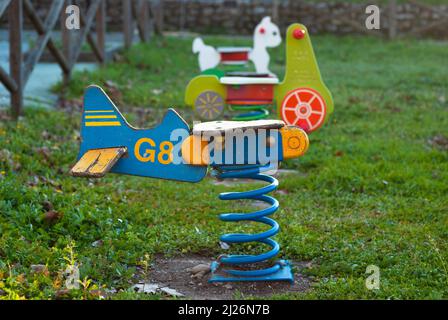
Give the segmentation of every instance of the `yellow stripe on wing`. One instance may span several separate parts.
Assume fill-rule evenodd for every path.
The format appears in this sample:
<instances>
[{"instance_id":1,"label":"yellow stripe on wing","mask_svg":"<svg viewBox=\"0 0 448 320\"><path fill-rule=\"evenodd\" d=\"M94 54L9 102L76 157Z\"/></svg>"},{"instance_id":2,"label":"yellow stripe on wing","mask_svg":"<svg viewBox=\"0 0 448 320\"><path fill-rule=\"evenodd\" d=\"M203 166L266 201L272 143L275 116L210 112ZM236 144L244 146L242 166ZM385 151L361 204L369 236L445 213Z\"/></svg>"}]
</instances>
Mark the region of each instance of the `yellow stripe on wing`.
<instances>
[{"instance_id":1,"label":"yellow stripe on wing","mask_svg":"<svg viewBox=\"0 0 448 320\"><path fill-rule=\"evenodd\" d=\"M121 126L121 123L118 121L110 121L100 122L88 121L90 122L85 122L85 126L89 127L92 126Z\"/></svg>"},{"instance_id":2,"label":"yellow stripe on wing","mask_svg":"<svg viewBox=\"0 0 448 320\"><path fill-rule=\"evenodd\" d=\"M87 110L83 112L87 113L111 113L115 111L113 110Z\"/></svg>"},{"instance_id":3,"label":"yellow stripe on wing","mask_svg":"<svg viewBox=\"0 0 448 320\"><path fill-rule=\"evenodd\" d=\"M115 119L118 117L114 115L102 115L100 116L85 116L85 119Z\"/></svg>"}]
</instances>

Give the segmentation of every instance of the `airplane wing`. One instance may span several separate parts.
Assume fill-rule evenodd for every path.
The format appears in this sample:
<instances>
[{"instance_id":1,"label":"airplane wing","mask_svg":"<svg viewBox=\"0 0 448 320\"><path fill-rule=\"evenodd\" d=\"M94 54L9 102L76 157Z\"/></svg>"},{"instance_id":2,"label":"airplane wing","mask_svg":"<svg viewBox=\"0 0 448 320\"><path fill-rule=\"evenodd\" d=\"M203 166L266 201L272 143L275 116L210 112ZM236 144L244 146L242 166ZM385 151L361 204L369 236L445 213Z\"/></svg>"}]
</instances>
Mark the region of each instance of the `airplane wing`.
<instances>
[{"instance_id":1,"label":"airplane wing","mask_svg":"<svg viewBox=\"0 0 448 320\"><path fill-rule=\"evenodd\" d=\"M88 150L78 161L73 168L69 171L71 175L79 177L85 177L98 178L103 177L106 173L110 171L111 169L121 157L127 153L127 147L115 147L117 148L112 148L94 149Z\"/></svg>"}]
</instances>

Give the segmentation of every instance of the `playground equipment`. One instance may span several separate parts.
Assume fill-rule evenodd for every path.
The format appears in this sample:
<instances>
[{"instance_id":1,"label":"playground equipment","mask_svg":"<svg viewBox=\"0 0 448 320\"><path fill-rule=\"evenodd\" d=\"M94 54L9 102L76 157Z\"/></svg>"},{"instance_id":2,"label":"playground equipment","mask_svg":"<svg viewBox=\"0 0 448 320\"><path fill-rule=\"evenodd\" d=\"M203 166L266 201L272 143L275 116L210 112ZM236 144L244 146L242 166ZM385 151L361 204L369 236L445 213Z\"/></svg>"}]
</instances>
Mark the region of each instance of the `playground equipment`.
<instances>
[{"instance_id":1,"label":"playground equipment","mask_svg":"<svg viewBox=\"0 0 448 320\"><path fill-rule=\"evenodd\" d=\"M130 126L102 89L96 86L91 86L85 91L82 117L80 150L77 162L70 172L73 176L88 177L102 177L108 172L190 182L198 182L204 178L208 167L211 167L213 175L221 179L234 178L245 178L259 180L270 184L253 191L222 193L220 199L225 200L248 199L263 201L271 206L251 213L227 213L219 215L222 221L254 221L270 226L269 230L255 234L225 234L219 239L227 243L236 243L257 242L272 247L268 252L258 255L224 255L212 264L212 275L209 281L269 281L278 280L293 281L293 275L288 261L281 260L268 267L264 266L260 269L247 268L275 257L280 252L279 244L271 238L279 232L279 224L270 217L279 207L278 201L267 194L277 188L279 181L265 173L278 165L281 161L302 156L307 150L309 143L307 135L301 128L285 126L284 122L279 120L266 120L242 122L226 121L206 122L195 125L191 131L185 121L173 110L169 108L160 125L150 129L137 129Z\"/></svg>"},{"instance_id":2,"label":"playground equipment","mask_svg":"<svg viewBox=\"0 0 448 320\"><path fill-rule=\"evenodd\" d=\"M205 74L199 75L192 79L187 86L185 94L185 100L186 104L194 107L196 114L203 120L215 120L223 114L225 105L229 105L233 110L246 111L246 113L236 116L233 120L248 120L261 119L267 117L269 113L267 106L274 105L280 118L288 125L294 125L303 129L307 132L311 132L317 129L322 125L333 110L333 102L331 94L323 82L314 53L308 31L304 25L296 23L288 27L286 35L286 68L284 78L281 83L276 77L261 74L237 76L229 76L222 74Z\"/></svg>"},{"instance_id":3,"label":"playground equipment","mask_svg":"<svg viewBox=\"0 0 448 320\"><path fill-rule=\"evenodd\" d=\"M221 47L215 48L205 44L200 37L195 38L193 42L192 49L193 53L198 54L198 61L201 72L210 69L216 68L220 63L224 65L245 65L250 60L253 62L257 73L263 73L272 74L269 69L269 65L270 57L267 48L277 47L281 42L281 37L278 26L271 22L271 17L264 17L261 21L255 28L253 36L253 48L247 47Z\"/></svg>"}]
</instances>

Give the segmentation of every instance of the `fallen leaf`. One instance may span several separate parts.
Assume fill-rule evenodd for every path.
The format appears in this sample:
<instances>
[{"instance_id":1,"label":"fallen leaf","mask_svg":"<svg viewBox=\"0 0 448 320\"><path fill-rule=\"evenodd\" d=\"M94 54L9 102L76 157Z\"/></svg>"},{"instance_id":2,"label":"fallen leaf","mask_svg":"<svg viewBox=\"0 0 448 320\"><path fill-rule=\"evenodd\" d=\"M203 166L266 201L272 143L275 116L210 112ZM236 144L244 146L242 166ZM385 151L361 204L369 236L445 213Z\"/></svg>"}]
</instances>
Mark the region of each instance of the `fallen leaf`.
<instances>
[{"instance_id":1,"label":"fallen leaf","mask_svg":"<svg viewBox=\"0 0 448 320\"><path fill-rule=\"evenodd\" d=\"M68 297L70 293L70 289L62 289L57 291L56 291L55 295L56 299L62 299L60 298Z\"/></svg>"},{"instance_id":2,"label":"fallen leaf","mask_svg":"<svg viewBox=\"0 0 448 320\"><path fill-rule=\"evenodd\" d=\"M118 53L114 53L113 56L113 61L118 63L125 62L126 60L123 55Z\"/></svg>"},{"instance_id":3,"label":"fallen leaf","mask_svg":"<svg viewBox=\"0 0 448 320\"><path fill-rule=\"evenodd\" d=\"M350 96L348 100L350 104L351 103L358 103L360 102L360 98L356 96Z\"/></svg>"},{"instance_id":4,"label":"fallen leaf","mask_svg":"<svg viewBox=\"0 0 448 320\"><path fill-rule=\"evenodd\" d=\"M42 274L46 276L50 275L48 269L46 265L38 264L36 265L31 265L31 269L32 273L38 274Z\"/></svg>"},{"instance_id":5,"label":"fallen leaf","mask_svg":"<svg viewBox=\"0 0 448 320\"><path fill-rule=\"evenodd\" d=\"M429 139L428 142L431 146L438 148L442 150L448 150L448 139L446 136L439 134Z\"/></svg>"},{"instance_id":6,"label":"fallen leaf","mask_svg":"<svg viewBox=\"0 0 448 320\"><path fill-rule=\"evenodd\" d=\"M53 210L46 212L43 219L45 223L49 224L53 224L55 223L63 217L63 214Z\"/></svg>"},{"instance_id":7,"label":"fallen leaf","mask_svg":"<svg viewBox=\"0 0 448 320\"><path fill-rule=\"evenodd\" d=\"M40 147L34 148L34 152L37 154L42 156L45 160L49 160L51 156L51 152L49 148L45 146L44 147Z\"/></svg>"},{"instance_id":8,"label":"fallen leaf","mask_svg":"<svg viewBox=\"0 0 448 320\"><path fill-rule=\"evenodd\" d=\"M39 180L40 181L38 176L35 175L31 177L31 179L27 181L27 185L31 187L37 186L39 184Z\"/></svg>"},{"instance_id":9,"label":"fallen leaf","mask_svg":"<svg viewBox=\"0 0 448 320\"><path fill-rule=\"evenodd\" d=\"M139 283L135 285L131 288L135 291L139 293L148 293L155 294L159 288L160 287L158 284L144 283Z\"/></svg>"},{"instance_id":10,"label":"fallen leaf","mask_svg":"<svg viewBox=\"0 0 448 320\"><path fill-rule=\"evenodd\" d=\"M105 299L107 297L107 293L103 291L98 289L93 289L95 290L90 290L89 292L92 296L97 297L103 299Z\"/></svg>"},{"instance_id":11,"label":"fallen leaf","mask_svg":"<svg viewBox=\"0 0 448 320\"><path fill-rule=\"evenodd\" d=\"M53 205L50 201L46 200L42 203L43 210L44 209L46 211L50 211L54 209L54 207Z\"/></svg>"},{"instance_id":12,"label":"fallen leaf","mask_svg":"<svg viewBox=\"0 0 448 320\"><path fill-rule=\"evenodd\" d=\"M117 84L111 80L106 80L104 83L106 87L113 88L117 88Z\"/></svg>"},{"instance_id":13,"label":"fallen leaf","mask_svg":"<svg viewBox=\"0 0 448 320\"><path fill-rule=\"evenodd\" d=\"M62 98L59 98L56 104L58 108L63 109L68 113L70 114L74 112L75 111L81 111L82 109L83 103L82 99L65 99L64 97L60 97Z\"/></svg>"},{"instance_id":14,"label":"fallen leaf","mask_svg":"<svg viewBox=\"0 0 448 320\"><path fill-rule=\"evenodd\" d=\"M161 89L152 89L151 92L155 95L159 95L164 91Z\"/></svg>"},{"instance_id":15,"label":"fallen leaf","mask_svg":"<svg viewBox=\"0 0 448 320\"><path fill-rule=\"evenodd\" d=\"M14 160L14 156L12 152L6 149L2 149L1 151L0 149L0 163L5 163L7 166L8 167L13 170L18 170L21 168L21 164L17 162Z\"/></svg>"},{"instance_id":16,"label":"fallen leaf","mask_svg":"<svg viewBox=\"0 0 448 320\"><path fill-rule=\"evenodd\" d=\"M23 274L19 274L16 278L16 281L22 284L25 283L26 280L25 275L26 274L21 273Z\"/></svg>"},{"instance_id":17,"label":"fallen leaf","mask_svg":"<svg viewBox=\"0 0 448 320\"><path fill-rule=\"evenodd\" d=\"M182 297L185 295L179 292L174 289L172 289L167 287L163 287L159 289L161 290L161 291L169 295L176 297Z\"/></svg>"},{"instance_id":18,"label":"fallen leaf","mask_svg":"<svg viewBox=\"0 0 448 320\"><path fill-rule=\"evenodd\" d=\"M11 115L9 113L5 111L1 111L0 114L0 120L3 121L8 121L12 120Z\"/></svg>"},{"instance_id":19,"label":"fallen leaf","mask_svg":"<svg viewBox=\"0 0 448 320\"><path fill-rule=\"evenodd\" d=\"M166 286L154 283L138 283L132 287L132 289L139 293L143 293L154 294L158 292L162 292L172 296L180 297L184 296L183 294L177 291Z\"/></svg>"},{"instance_id":20,"label":"fallen leaf","mask_svg":"<svg viewBox=\"0 0 448 320\"><path fill-rule=\"evenodd\" d=\"M220 241L219 243L221 248L224 250L228 250L230 247L228 243Z\"/></svg>"},{"instance_id":21,"label":"fallen leaf","mask_svg":"<svg viewBox=\"0 0 448 320\"><path fill-rule=\"evenodd\" d=\"M49 140L51 138L51 134L46 130L44 130L41 134L42 139L45 140Z\"/></svg>"},{"instance_id":22,"label":"fallen leaf","mask_svg":"<svg viewBox=\"0 0 448 320\"><path fill-rule=\"evenodd\" d=\"M103 244L103 240L99 240L95 241L91 244L93 248L94 247L101 247Z\"/></svg>"},{"instance_id":23,"label":"fallen leaf","mask_svg":"<svg viewBox=\"0 0 448 320\"><path fill-rule=\"evenodd\" d=\"M285 195L289 194L289 191L287 190L282 189L278 189L277 191L276 189L276 193L281 195Z\"/></svg>"},{"instance_id":24,"label":"fallen leaf","mask_svg":"<svg viewBox=\"0 0 448 320\"><path fill-rule=\"evenodd\" d=\"M105 87L106 88L108 93L113 101L122 101L122 94L118 87L118 85L114 82L110 80L106 80L104 83Z\"/></svg>"}]
</instances>

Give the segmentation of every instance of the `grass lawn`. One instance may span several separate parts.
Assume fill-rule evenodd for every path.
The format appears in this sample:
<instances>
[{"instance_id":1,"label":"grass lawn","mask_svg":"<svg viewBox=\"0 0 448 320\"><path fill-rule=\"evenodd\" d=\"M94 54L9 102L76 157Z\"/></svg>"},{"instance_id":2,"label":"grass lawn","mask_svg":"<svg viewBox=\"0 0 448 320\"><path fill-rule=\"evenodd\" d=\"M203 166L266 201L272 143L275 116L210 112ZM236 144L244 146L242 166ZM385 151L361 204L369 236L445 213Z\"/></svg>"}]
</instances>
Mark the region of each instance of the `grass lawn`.
<instances>
[{"instance_id":1,"label":"grass lawn","mask_svg":"<svg viewBox=\"0 0 448 320\"><path fill-rule=\"evenodd\" d=\"M281 255L292 260L309 262L301 272L312 279L313 286L306 292L274 297L289 299L387 299L448 298L448 84L447 43L421 40L403 40L392 42L372 38L320 36L312 39L325 81L335 98L335 112L326 126L311 135L310 149L304 158L284 163L284 167L296 169L298 173L282 176L276 196L282 206L275 216L283 230L276 238L282 246ZM249 208L249 203L230 203L217 200L218 192L252 187L215 185L210 177L195 185L134 177L110 175L100 180L75 179L66 174L77 155L80 114L29 108L19 122L5 121L0 122L0 298L98 298L98 290L114 290L110 298L161 298L134 293L129 287L147 273L156 253L174 255L189 253L216 256L223 251L218 244L218 236L228 230L258 230L256 226L221 222L217 218L218 213ZM140 110L129 107L153 107L145 114L149 124L159 121L162 110L173 105L190 120L191 111L183 105L183 94L186 83L196 72L196 61L190 50L191 39L166 38L147 45L137 45L123 55L121 62L106 66L93 73L76 73L67 95L79 99L86 84L114 83L109 91L131 122L141 122ZM79 265L83 283L80 290L64 291L64 270L75 263ZM381 274L380 290L367 290L365 284L367 265L379 266ZM284 66L283 47L272 50L274 70L282 75ZM208 38L207 42L213 44L250 44L245 40Z\"/></svg>"}]
</instances>

